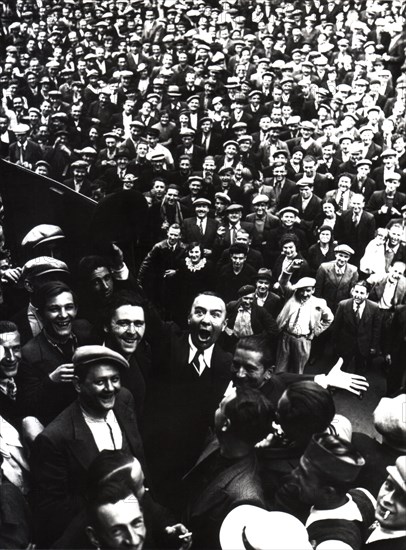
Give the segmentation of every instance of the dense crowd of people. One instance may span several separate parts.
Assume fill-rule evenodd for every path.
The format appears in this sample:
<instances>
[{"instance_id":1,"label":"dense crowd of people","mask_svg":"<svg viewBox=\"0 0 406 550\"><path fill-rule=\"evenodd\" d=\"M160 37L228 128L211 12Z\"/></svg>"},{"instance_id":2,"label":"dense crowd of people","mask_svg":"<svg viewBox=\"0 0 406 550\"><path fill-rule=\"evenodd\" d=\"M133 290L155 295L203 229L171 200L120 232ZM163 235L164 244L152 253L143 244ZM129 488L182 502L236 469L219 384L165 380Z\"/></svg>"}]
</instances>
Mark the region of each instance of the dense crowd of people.
<instances>
[{"instance_id":1,"label":"dense crowd of people","mask_svg":"<svg viewBox=\"0 0 406 550\"><path fill-rule=\"evenodd\" d=\"M138 258L119 242L109 242L105 256L96 248L72 263L67 228L43 222L30 229L20 244L23 265L10 253L6 229L13 204L0 208L0 548L99 548L237 550L398 550L406 544L406 147L406 7L400 0L7 0L0 2L0 158L21 167L15 176L23 179L29 170L85 196L106 214L117 204L134 205ZM334 393L348 391L363 399L373 369L387 389L367 424L379 434L377 440L355 430L347 417L336 413Z\"/></svg>"}]
</instances>

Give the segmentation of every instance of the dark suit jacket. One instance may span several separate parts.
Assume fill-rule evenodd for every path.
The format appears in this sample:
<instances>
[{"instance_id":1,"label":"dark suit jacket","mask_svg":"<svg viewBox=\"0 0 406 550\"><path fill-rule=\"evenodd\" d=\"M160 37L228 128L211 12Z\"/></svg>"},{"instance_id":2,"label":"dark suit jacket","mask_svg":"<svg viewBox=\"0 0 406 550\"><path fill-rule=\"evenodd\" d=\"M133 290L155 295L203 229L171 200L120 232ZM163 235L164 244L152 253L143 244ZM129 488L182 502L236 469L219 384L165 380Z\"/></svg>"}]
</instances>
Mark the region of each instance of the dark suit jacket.
<instances>
[{"instance_id":1,"label":"dark suit jacket","mask_svg":"<svg viewBox=\"0 0 406 550\"><path fill-rule=\"evenodd\" d=\"M315 219L320 213L322 209L322 202L320 198L314 194L313 195L304 210L302 208L302 200L300 194L296 194L292 196L289 204L299 210L299 217L303 220L309 223L309 228L311 228Z\"/></svg>"},{"instance_id":2,"label":"dark suit jacket","mask_svg":"<svg viewBox=\"0 0 406 550\"><path fill-rule=\"evenodd\" d=\"M86 473L90 464L99 453L92 434L83 417L78 400L76 400L57 417L36 439L33 446L31 459L34 493L35 511L40 543L46 544L56 540L74 517L85 506ZM128 390L122 388L117 396L115 405L113 409L131 453L145 465L143 447L138 430L133 398Z\"/></svg>"},{"instance_id":3,"label":"dark suit jacket","mask_svg":"<svg viewBox=\"0 0 406 550\"><path fill-rule=\"evenodd\" d=\"M147 335L153 355L154 386L150 386L146 406L144 427L145 443L149 467L154 474L158 490L169 494L170 498L175 496L181 478L193 465L204 447L208 429L213 423L215 411L224 394L230 380L232 356L224 351L217 342L214 346L210 366L199 376L193 366L189 364L189 332L180 330L175 323L163 322L151 309L148 324L150 331Z\"/></svg>"},{"instance_id":4,"label":"dark suit jacket","mask_svg":"<svg viewBox=\"0 0 406 550\"><path fill-rule=\"evenodd\" d=\"M20 383L19 392L26 415L32 415L38 417L45 426L67 407L77 397L72 384L56 384L50 380L49 375L60 365L71 361L71 357L64 356L59 350L52 346L42 332L29 341L22 349L22 356L24 361L20 366ZM85 320L75 320L73 327L79 346L94 343L91 334L91 325Z\"/></svg>"},{"instance_id":5,"label":"dark suit jacket","mask_svg":"<svg viewBox=\"0 0 406 550\"><path fill-rule=\"evenodd\" d=\"M27 143L26 148L24 152L23 157L24 162L30 163L32 167L36 164L35 163L43 158L42 148L36 143L28 139L26 143ZM9 158L10 162L15 163L20 161L20 156L18 144L16 141L9 146Z\"/></svg>"},{"instance_id":6,"label":"dark suit jacket","mask_svg":"<svg viewBox=\"0 0 406 550\"><path fill-rule=\"evenodd\" d=\"M204 234L202 235L196 221L196 217L191 217L193 218L188 218L183 221L183 228L184 242L189 243L194 242L198 242L202 244L204 248L208 248L209 249L213 248L214 242L217 234L218 222L210 218L207 218L206 229Z\"/></svg>"},{"instance_id":7,"label":"dark suit jacket","mask_svg":"<svg viewBox=\"0 0 406 550\"><path fill-rule=\"evenodd\" d=\"M316 275L315 295L326 300L327 304L334 313L339 302L349 297L351 287L358 279L358 271L356 267L348 263L346 269L342 276L337 276L335 269L335 261L330 262L322 263L319 268Z\"/></svg>"},{"instance_id":8,"label":"dark suit jacket","mask_svg":"<svg viewBox=\"0 0 406 550\"><path fill-rule=\"evenodd\" d=\"M354 303L352 298L339 302L335 317L333 327L334 341L336 349L339 355L345 359L350 358L359 350L363 357L368 357L371 349L379 350L379 344L381 321L381 315L378 305L366 299L364 311L358 325L353 308Z\"/></svg>"},{"instance_id":9,"label":"dark suit jacket","mask_svg":"<svg viewBox=\"0 0 406 550\"><path fill-rule=\"evenodd\" d=\"M363 211L359 222L356 227L352 221L353 212L351 208L342 214L341 218L341 222L337 227L338 231L336 233L337 240L341 243L345 243L354 249L355 253L355 258L358 262L364 254L367 244L374 238L375 230L375 219L369 212Z\"/></svg>"},{"instance_id":10,"label":"dark suit jacket","mask_svg":"<svg viewBox=\"0 0 406 550\"><path fill-rule=\"evenodd\" d=\"M84 195L88 197L91 197L92 191L91 187L91 183L89 179L85 178L80 190L79 193ZM74 181L73 177L69 179L65 180L64 179L63 184L72 189L75 190Z\"/></svg>"},{"instance_id":11,"label":"dark suit jacket","mask_svg":"<svg viewBox=\"0 0 406 550\"><path fill-rule=\"evenodd\" d=\"M223 143L223 140L220 134L212 131L210 134L209 144L208 147L203 147L202 142L202 136L203 136L202 132L197 132L195 139L195 143L200 146L203 150L204 156L210 155L214 156L220 151Z\"/></svg>"},{"instance_id":12,"label":"dark suit jacket","mask_svg":"<svg viewBox=\"0 0 406 550\"><path fill-rule=\"evenodd\" d=\"M219 539L219 532L222 522L228 513L235 507L241 504L250 504L265 507L264 498L260 480L257 459L254 452L240 459L230 460L220 469L208 476L203 476L202 472L207 472L207 464L215 453L219 453L219 446L216 439L207 446L194 467L184 478L185 490L189 497L183 521L193 532L194 547L202 549L213 549L220 548Z\"/></svg>"},{"instance_id":13,"label":"dark suit jacket","mask_svg":"<svg viewBox=\"0 0 406 550\"><path fill-rule=\"evenodd\" d=\"M203 162L205 156L205 152L202 147L197 145L193 145L193 151L191 159L192 167L193 170L201 170ZM183 145L178 145L175 152L176 162L178 166L179 163L179 157L185 153L185 149Z\"/></svg>"},{"instance_id":14,"label":"dark suit jacket","mask_svg":"<svg viewBox=\"0 0 406 550\"><path fill-rule=\"evenodd\" d=\"M398 217L398 213L392 213L390 209L386 214L378 213L378 212L383 205L387 204L387 199L385 191L375 191L371 196L366 206L366 210L372 213L375 217L376 222L378 227L385 227L388 222L394 217ZM406 195L400 192L396 192L393 199L393 207L397 209L400 213L402 206L406 205Z\"/></svg>"}]
</instances>

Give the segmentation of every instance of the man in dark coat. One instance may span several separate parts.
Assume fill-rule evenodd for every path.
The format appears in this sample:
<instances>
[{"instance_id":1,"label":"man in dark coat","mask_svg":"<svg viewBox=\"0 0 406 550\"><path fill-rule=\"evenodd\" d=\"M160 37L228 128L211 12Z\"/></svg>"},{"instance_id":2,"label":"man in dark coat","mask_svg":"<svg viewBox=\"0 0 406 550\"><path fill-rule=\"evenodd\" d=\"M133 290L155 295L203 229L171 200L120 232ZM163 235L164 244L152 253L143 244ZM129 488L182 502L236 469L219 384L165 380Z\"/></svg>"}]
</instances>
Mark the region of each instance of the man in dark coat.
<instances>
[{"instance_id":1,"label":"man in dark coat","mask_svg":"<svg viewBox=\"0 0 406 550\"><path fill-rule=\"evenodd\" d=\"M83 346L77 350L73 358L74 388L78 396L76 400L59 415L36 439L32 451L32 467L36 521L40 544L50 544L60 536L76 514L83 510L85 503L84 497L85 493L87 468L102 449L124 449L140 460L141 464L145 464L142 442L138 430L133 399L127 390L121 389L120 372L129 367L127 361L119 354L102 346Z\"/></svg>"},{"instance_id":2,"label":"man in dark coat","mask_svg":"<svg viewBox=\"0 0 406 550\"><path fill-rule=\"evenodd\" d=\"M217 291L226 303L236 299L238 291L242 286L252 284L256 275L256 270L246 262L248 251L246 246L242 244L234 244L229 248L230 258L230 263L224 266L219 272L217 282Z\"/></svg>"},{"instance_id":3,"label":"man in dark coat","mask_svg":"<svg viewBox=\"0 0 406 550\"><path fill-rule=\"evenodd\" d=\"M193 207L195 210L195 217L185 219L183 223L183 230L184 242L188 244L194 242L198 242L203 246L206 255L211 254L217 234L218 222L208 217L209 211L212 203L206 198L197 198L193 203Z\"/></svg>"},{"instance_id":4,"label":"man in dark coat","mask_svg":"<svg viewBox=\"0 0 406 550\"><path fill-rule=\"evenodd\" d=\"M153 357L153 370L145 413L144 440L150 469L162 501L171 503L178 498L178 485L181 478L192 466L203 449L208 428L212 424L214 412L224 393L230 379L231 354L227 353L220 347L218 340L226 325L226 306L222 299L211 293L202 293L195 298L188 318L189 330L183 332L173 323L163 322L152 309L146 316L146 337L151 345Z\"/></svg>"},{"instance_id":5,"label":"man in dark coat","mask_svg":"<svg viewBox=\"0 0 406 550\"><path fill-rule=\"evenodd\" d=\"M347 369L350 368L351 362L354 361L354 367L359 372L364 373L372 357L376 355L380 346L380 339L381 317L378 305L367 299L369 291L368 284L364 281L359 281L354 284L351 290L351 298L340 302L337 309L334 321L333 328L334 342L338 355L344 359Z\"/></svg>"},{"instance_id":6,"label":"man in dark coat","mask_svg":"<svg viewBox=\"0 0 406 550\"><path fill-rule=\"evenodd\" d=\"M353 248L355 253L352 260L355 266L359 266L360 260L364 254L366 246L374 237L376 224L373 215L364 210L365 202L363 195L359 194L354 194L350 200L350 208L342 214L336 237L340 242L348 245Z\"/></svg>"},{"instance_id":7,"label":"man in dark coat","mask_svg":"<svg viewBox=\"0 0 406 550\"><path fill-rule=\"evenodd\" d=\"M187 497L185 514L183 520L193 533L193 543L195 548L205 549L209 548L213 549L220 548L219 539L219 532L222 521L231 510L240 504L249 504L265 507L265 502L260 480L258 476L258 466L254 446L267 434L272 412L268 400L257 390L246 388L232 391L221 401L214 418L216 437L206 448L191 471L184 478L185 493ZM212 464L218 464L215 469Z\"/></svg>"}]
</instances>

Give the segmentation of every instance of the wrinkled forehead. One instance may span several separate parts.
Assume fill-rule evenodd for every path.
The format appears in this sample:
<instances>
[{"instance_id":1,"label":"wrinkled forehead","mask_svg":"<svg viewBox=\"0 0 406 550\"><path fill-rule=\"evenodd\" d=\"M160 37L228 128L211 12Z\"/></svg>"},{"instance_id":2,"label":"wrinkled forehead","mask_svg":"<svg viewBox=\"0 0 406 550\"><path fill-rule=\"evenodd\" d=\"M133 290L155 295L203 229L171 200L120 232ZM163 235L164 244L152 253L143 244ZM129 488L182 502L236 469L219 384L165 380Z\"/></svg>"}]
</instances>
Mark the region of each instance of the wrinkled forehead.
<instances>
[{"instance_id":1,"label":"wrinkled forehead","mask_svg":"<svg viewBox=\"0 0 406 550\"><path fill-rule=\"evenodd\" d=\"M199 308L212 312L219 312L225 315L226 307L224 301L220 297L208 295L201 295L196 297L193 303L192 307L192 311Z\"/></svg>"}]
</instances>

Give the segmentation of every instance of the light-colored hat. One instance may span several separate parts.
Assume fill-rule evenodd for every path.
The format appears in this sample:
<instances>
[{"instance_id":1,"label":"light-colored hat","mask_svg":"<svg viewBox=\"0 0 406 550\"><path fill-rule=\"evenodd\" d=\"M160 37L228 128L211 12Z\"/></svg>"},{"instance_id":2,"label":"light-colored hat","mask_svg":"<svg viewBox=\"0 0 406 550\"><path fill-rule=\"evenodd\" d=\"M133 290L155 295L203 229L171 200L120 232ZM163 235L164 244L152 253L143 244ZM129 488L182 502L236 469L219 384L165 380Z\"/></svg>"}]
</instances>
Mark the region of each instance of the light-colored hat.
<instances>
[{"instance_id":1,"label":"light-colored hat","mask_svg":"<svg viewBox=\"0 0 406 550\"><path fill-rule=\"evenodd\" d=\"M308 539L308 534L304 525L295 517L284 512L270 512L256 506L248 505L242 505L233 509L225 518L220 529L220 543L222 550L245 550L250 547L256 550L311 550L312 547Z\"/></svg>"}]
</instances>

